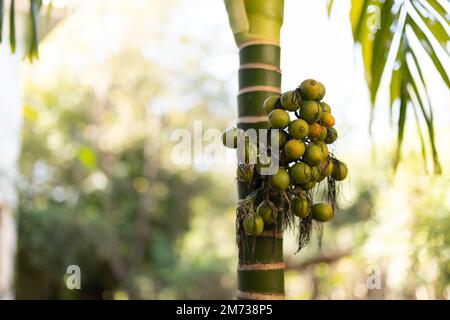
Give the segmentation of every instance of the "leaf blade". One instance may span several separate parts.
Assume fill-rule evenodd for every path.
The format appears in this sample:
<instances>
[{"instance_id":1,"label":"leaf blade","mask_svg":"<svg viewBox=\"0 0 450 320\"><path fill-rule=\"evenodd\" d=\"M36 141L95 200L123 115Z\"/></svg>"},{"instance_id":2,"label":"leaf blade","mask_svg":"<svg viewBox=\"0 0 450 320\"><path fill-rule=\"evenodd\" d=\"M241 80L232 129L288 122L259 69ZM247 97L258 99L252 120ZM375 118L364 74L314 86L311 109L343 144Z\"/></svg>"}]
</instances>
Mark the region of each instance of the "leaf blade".
<instances>
[{"instance_id":1,"label":"leaf blade","mask_svg":"<svg viewBox=\"0 0 450 320\"><path fill-rule=\"evenodd\" d=\"M12 54L14 54L16 49L16 44L15 25L15 0L11 0L9 15L9 35L10 49Z\"/></svg>"},{"instance_id":2,"label":"leaf blade","mask_svg":"<svg viewBox=\"0 0 450 320\"><path fill-rule=\"evenodd\" d=\"M426 51L428 55L431 59L437 70L448 87L450 87L450 80L447 74L445 69L437 55L431 43L424 33L413 19L408 16L407 19L407 24L410 25L416 36L419 40L422 45L422 47Z\"/></svg>"}]
</instances>

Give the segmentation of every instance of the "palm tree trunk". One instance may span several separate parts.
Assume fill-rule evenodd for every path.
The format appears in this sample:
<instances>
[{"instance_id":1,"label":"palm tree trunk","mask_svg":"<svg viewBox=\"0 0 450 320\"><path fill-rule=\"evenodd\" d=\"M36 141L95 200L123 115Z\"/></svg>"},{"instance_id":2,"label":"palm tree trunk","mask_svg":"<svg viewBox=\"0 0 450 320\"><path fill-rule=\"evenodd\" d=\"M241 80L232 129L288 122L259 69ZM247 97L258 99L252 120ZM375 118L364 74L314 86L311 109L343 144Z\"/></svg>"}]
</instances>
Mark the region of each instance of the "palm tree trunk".
<instances>
[{"instance_id":1,"label":"palm tree trunk","mask_svg":"<svg viewBox=\"0 0 450 320\"><path fill-rule=\"evenodd\" d=\"M267 97L280 93L281 82L279 37L283 18L284 0L225 0L226 7L231 25L239 51L240 62L239 73L238 116L238 127L245 130L267 128L267 117L262 108L262 104ZM271 227L254 239L250 237L243 240L239 247L238 282L237 299L284 299L284 291L283 235L281 226L274 239ZM238 183L239 199L245 198L250 192L245 185ZM255 244L255 252L251 249Z\"/></svg>"}]
</instances>

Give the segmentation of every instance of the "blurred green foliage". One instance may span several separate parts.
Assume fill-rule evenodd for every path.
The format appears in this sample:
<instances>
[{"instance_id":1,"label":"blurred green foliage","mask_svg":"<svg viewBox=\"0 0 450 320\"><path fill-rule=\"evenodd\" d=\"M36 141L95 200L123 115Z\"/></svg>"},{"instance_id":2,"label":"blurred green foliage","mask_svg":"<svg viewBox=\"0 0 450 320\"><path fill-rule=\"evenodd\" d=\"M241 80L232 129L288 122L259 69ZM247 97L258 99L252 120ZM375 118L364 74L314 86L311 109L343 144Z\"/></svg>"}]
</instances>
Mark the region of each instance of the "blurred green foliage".
<instances>
[{"instance_id":1,"label":"blurred green foliage","mask_svg":"<svg viewBox=\"0 0 450 320\"><path fill-rule=\"evenodd\" d=\"M157 78L147 77L151 63L136 52L126 52L110 59L102 68L114 71L101 97L90 88L63 78L58 83L57 87L46 90L30 87L27 91L22 153L20 163L22 175L19 184L20 198L19 211L19 239L17 285L17 298L117 298L116 293L125 292L129 298L186 298L190 297L219 298L231 297L231 285L223 287L220 283L223 274L227 274L229 262L220 256L206 255L207 261L194 260L181 265L182 241L188 234L196 215L222 219L234 200L231 184L221 184L217 176L208 170L200 172L172 165L168 155L171 149L170 134L177 127L189 128L192 121L201 115L205 125L224 126L226 120L210 109L207 99L192 106L190 115L167 111L160 115L153 112L151 105L163 92ZM82 290L67 290L63 279L67 266L73 264L79 265L82 272ZM131 111L124 119L124 104ZM119 74L125 74L133 82L125 81ZM209 244L208 239L204 239L201 250ZM210 81L206 75L196 82ZM163 127L154 126L162 122Z\"/></svg>"}]
</instances>

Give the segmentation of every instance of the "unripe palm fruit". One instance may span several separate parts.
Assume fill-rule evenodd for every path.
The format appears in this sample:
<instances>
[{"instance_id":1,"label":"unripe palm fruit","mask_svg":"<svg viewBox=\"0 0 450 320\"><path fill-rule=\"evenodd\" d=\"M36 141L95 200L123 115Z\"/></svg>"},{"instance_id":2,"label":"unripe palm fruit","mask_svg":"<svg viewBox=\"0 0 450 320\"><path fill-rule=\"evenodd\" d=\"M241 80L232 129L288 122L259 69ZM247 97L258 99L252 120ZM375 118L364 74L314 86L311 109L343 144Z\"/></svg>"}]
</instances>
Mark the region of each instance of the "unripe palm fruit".
<instances>
[{"instance_id":1,"label":"unripe palm fruit","mask_svg":"<svg viewBox=\"0 0 450 320\"><path fill-rule=\"evenodd\" d=\"M284 110L280 109L276 109L271 111L268 117L270 126L273 128L282 129L288 126L290 122L290 118L288 113Z\"/></svg>"},{"instance_id":2,"label":"unripe palm fruit","mask_svg":"<svg viewBox=\"0 0 450 320\"><path fill-rule=\"evenodd\" d=\"M288 91L284 93L283 93L280 98L281 105L283 109L293 112L297 110L300 106L301 102L300 97L297 95L295 91Z\"/></svg>"},{"instance_id":3,"label":"unripe palm fruit","mask_svg":"<svg viewBox=\"0 0 450 320\"><path fill-rule=\"evenodd\" d=\"M325 88L323 84L313 79L307 79L300 84L299 88L301 96L304 100L313 100L320 101L325 95Z\"/></svg>"},{"instance_id":4,"label":"unripe palm fruit","mask_svg":"<svg viewBox=\"0 0 450 320\"><path fill-rule=\"evenodd\" d=\"M319 164L324 158L324 154L323 153L322 148L319 144L312 143L307 147L304 155L303 158L306 163L311 166L315 166Z\"/></svg>"},{"instance_id":5,"label":"unripe palm fruit","mask_svg":"<svg viewBox=\"0 0 450 320\"><path fill-rule=\"evenodd\" d=\"M333 172L334 165L332 160L331 159L327 159L322 162L318 166L323 176L330 176Z\"/></svg>"},{"instance_id":6,"label":"unripe palm fruit","mask_svg":"<svg viewBox=\"0 0 450 320\"><path fill-rule=\"evenodd\" d=\"M257 214L263 218L264 224L265 225L270 225L275 221L277 212L276 211L274 212L272 208L269 203L270 202L264 201L262 202L261 202L257 208Z\"/></svg>"},{"instance_id":7,"label":"unripe palm fruit","mask_svg":"<svg viewBox=\"0 0 450 320\"><path fill-rule=\"evenodd\" d=\"M299 185L301 189L306 191L309 190L313 189L316 184L316 181L313 180L307 183L303 184L301 184Z\"/></svg>"},{"instance_id":8,"label":"unripe palm fruit","mask_svg":"<svg viewBox=\"0 0 450 320\"><path fill-rule=\"evenodd\" d=\"M288 173L285 169L281 168L279 168L277 173L271 176L270 177L270 185L277 190L282 191L286 190L289 186L291 181Z\"/></svg>"},{"instance_id":9,"label":"unripe palm fruit","mask_svg":"<svg viewBox=\"0 0 450 320\"><path fill-rule=\"evenodd\" d=\"M246 215L243 221L243 225L245 232L249 235L257 235L261 234L264 228L264 221L262 217L257 214L250 214Z\"/></svg>"},{"instance_id":10,"label":"unripe palm fruit","mask_svg":"<svg viewBox=\"0 0 450 320\"><path fill-rule=\"evenodd\" d=\"M309 131L309 125L305 120L301 119L296 119L289 124L289 126L288 130L290 135L294 138L298 139L302 139L304 138L308 135Z\"/></svg>"},{"instance_id":11,"label":"unripe palm fruit","mask_svg":"<svg viewBox=\"0 0 450 320\"><path fill-rule=\"evenodd\" d=\"M323 160L324 160L328 157L329 153L329 151L327 145L322 141L318 141L314 142L316 145L320 146L322 151L323 157L322 161Z\"/></svg>"},{"instance_id":12,"label":"unripe palm fruit","mask_svg":"<svg viewBox=\"0 0 450 320\"><path fill-rule=\"evenodd\" d=\"M322 111L322 117L321 115L320 123L325 127L331 127L335 124L335 120L332 114L328 112L324 111L323 113Z\"/></svg>"},{"instance_id":13,"label":"unripe palm fruit","mask_svg":"<svg viewBox=\"0 0 450 320\"><path fill-rule=\"evenodd\" d=\"M338 160L334 160L333 162L334 166L332 175L331 175L333 179L339 181L343 180L347 177L348 171L348 169L346 165L342 162Z\"/></svg>"},{"instance_id":14,"label":"unripe palm fruit","mask_svg":"<svg viewBox=\"0 0 450 320\"><path fill-rule=\"evenodd\" d=\"M338 136L337 132L335 128L331 127L332 128L327 128L327 133L326 137L324 141L326 144L330 144L334 142L338 137Z\"/></svg>"},{"instance_id":15,"label":"unripe palm fruit","mask_svg":"<svg viewBox=\"0 0 450 320\"><path fill-rule=\"evenodd\" d=\"M322 109L319 103L315 101L311 100L307 100L309 101L304 101L300 110L300 114L301 118L308 122L310 124L312 124L320 120L320 119L322 115Z\"/></svg>"},{"instance_id":16,"label":"unripe palm fruit","mask_svg":"<svg viewBox=\"0 0 450 320\"><path fill-rule=\"evenodd\" d=\"M267 98L266 98L263 104L263 108L266 113L267 114L268 114L277 107L277 105L279 102L279 96L275 95Z\"/></svg>"},{"instance_id":17,"label":"unripe palm fruit","mask_svg":"<svg viewBox=\"0 0 450 320\"><path fill-rule=\"evenodd\" d=\"M312 176L311 167L305 163L301 162L299 162L290 167L289 171L293 181L296 184L302 184L306 183L310 181Z\"/></svg>"},{"instance_id":18,"label":"unripe palm fruit","mask_svg":"<svg viewBox=\"0 0 450 320\"><path fill-rule=\"evenodd\" d=\"M326 129L319 124L317 123L315 123L311 125L309 129L309 133L308 136L312 139L317 139L321 137L323 131L326 131Z\"/></svg>"},{"instance_id":19,"label":"unripe palm fruit","mask_svg":"<svg viewBox=\"0 0 450 320\"><path fill-rule=\"evenodd\" d=\"M332 206L326 203L317 203L312 206L312 218L320 222L325 222L330 220L333 216L333 210Z\"/></svg>"},{"instance_id":20,"label":"unripe palm fruit","mask_svg":"<svg viewBox=\"0 0 450 320\"><path fill-rule=\"evenodd\" d=\"M312 181L318 182L320 180L321 176L321 172L319 168L317 167L313 167L311 168L312 176Z\"/></svg>"},{"instance_id":21,"label":"unripe palm fruit","mask_svg":"<svg viewBox=\"0 0 450 320\"><path fill-rule=\"evenodd\" d=\"M308 200L304 198L296 197L295 197L292 202L292 210L294 215L301 218L306 218L310 213L310 204Z\"/></svg>"},{"instance_id":22,"label":"unripe palm fruit","mask_svg":"<svg viewBox=\"0 0 450 320\"><path fill-rule=\"evenodd\" d=\"M254 175L254 171L253 166L245 165L238 165L236 173L238 180L239 180L246 183L250 183L253 179Z\"/></svg>"},{"instance_id":23,"label":"unripe palm fruit","mask_svg":"<svg viewBox=\"0 0 450 320\"><path fill-rule=\"evenodd\" d=\"M327 112L331 113L331 108L327 103L323 102L321 102L322 110L323 112Z\"/></svg>"},{"instance_id":24,"label":"unripe palm fruit","mask_svg":"<svg viewBox=\"0 0 450 320\"><path fill-rule=\"evenodd\" d=\"M225 130L222 134L222 139L223 145L229 148L233 148L233 149L237 148L239 131L240 130L235 127L230 127L229 129Z\"/></svg>"},{"instance_id":25,"label":"unripe palm fruit","mask_svg":"<svg viewBox=\"0 0 450 320\"><path fill-rule=\"evenodd\" d=\"M293 139L288 141L284 147L284 151L286 156L288 160L292 160L291 161L300 159L303 154L304 154L305 150L305 146L303 142L299 140L295 139Z\"/></svg>"}]
</instances>

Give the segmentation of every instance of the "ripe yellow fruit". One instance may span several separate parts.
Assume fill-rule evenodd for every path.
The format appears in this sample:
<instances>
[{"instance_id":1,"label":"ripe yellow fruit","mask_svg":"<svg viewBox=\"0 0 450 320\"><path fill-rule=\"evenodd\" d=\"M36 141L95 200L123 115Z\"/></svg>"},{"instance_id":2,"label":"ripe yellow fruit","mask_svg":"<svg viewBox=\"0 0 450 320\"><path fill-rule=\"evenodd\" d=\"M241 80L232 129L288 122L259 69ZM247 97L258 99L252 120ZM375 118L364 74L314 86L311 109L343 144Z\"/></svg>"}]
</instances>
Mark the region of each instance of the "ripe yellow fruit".
<instances>
[{"instance_id":1,"label":"ripe yellow fruit","mask_svg":"<svg viewBox=\"0 0 450 320\"><path fill-rule=\"evenodd\" d=\"M290 135L294 138L298 139L302 139L306 137L308 135L309 131L309 125L305 120L301 119L299 119L292 121L289 125L288 130Z\"/></svg>"},{"instance_id":2,"label":"ripe yellow fruit","mask_svg":"<svg viewBox=\"0 0 450 320\"><path fill-rule=\"evenodd\" d=\"M304 100L314 100L318 101L322 99L325 95L325 88L323 84L313 79L307 79L300 84L299 88L301 96Z\"/></svg>"},{"instance_id":3,"label":"ripe yellow fruit","mask_svg":"<svg viewBox=\"0 0 450 320\"><path fill-rule=\"evenodd\" d=\"M297 110L300 106L301 101L299 96L293 91L288 91L284 93L283 93L280 98L282 108L286 110L291 111L293 112Z\"/></svg>"},{"instance_id":4,"label":"ripe yellow fruit","mask_svg":"<svg viewBox=\"0 0 450 320\"><path fill-rule=\"evenodd\" d=\"M326 139L327 133L327 129L326 127L322 127L323 129L320 136L315 139L317 141L324 141Z\"/></svg>"},{"instance_id":5,"label":"ripe yellow fruit","mask_svg":"<svg viewBox=\"0 0 450 320\"><path fill-rule=\"evenodd\" d=\"M332 206L326 203L317 203L312 206L312 218L320 222L325 222L330 220L333 216L333 210Z\"/></svg>"},{"instance_id":6,"label":"ripe yellow fruit","mask_svg":"<svg viewBox=\"0 0 450 320\"><path fill-rule=\"evenodd\" d=\"M279 96L274 95L274 96L269 97L264 101L263 106L264 111L268 114L277 107L277 105L279 102Z\"/></svg>"},{"instance_id":7,"label":"ripe yellow fruit","mask_svg":"<svg viewBox=\"0 0 450 320\"><path fill-rule=\"evenodd\" d=\"M304 154L305 150L305 146L303 142L299 140L295 139L293 139L288 141L284 147L284 151L287 158L287 159L291 161L300 159L303 154Z\"/></svg>"},{"instance_id":8,"label":"ripe yellow fruit","mask_svg":"<svg viewBox=\"0 0 450 320\"><path fill-rule=\"evenodd\" d=\"M292 210L294 215L301 218L306 218L310 213L310 205L309 201L305 198L295 197L292 202Z\"/></svg>"},{"instance_id":9,"label":"ripe yellow fruit","mask_svg":"<svg viewBox=\"0 0 450 320\"><path fill-rule=\"evenodd\" d=\"M320 119L322 115L322 109L319 103L315 101L311 100L307 100L309 101L304 101L302 105L300 110L300 114L301 118L308 122L310 124L312 124L320 120Z\"/></svg>"},{"instance_id":10,"label":"ripe yellow fruit","mask_svg":"<svg viewBox=\"0 0 450 320\"><path fill-rule=\"evenodd\" d=\"M271 111L268 117L269 123L272 128L281 129L282 129L288 126L290 122L290 118L288 113L284 110L280 109L276 109Z\"/></svg>"},{"instance_id":11,"label":"ripe yellow fruit","mask_svg":"<svg viewBox=\"0 0 450 320\"><path fill-rule=\"evenodd\" d=\"M305 163L301 162L299 162L290 167L289 171L293 181L296 184L302 184L306 183L310 181L312 177L311 167Z\"/></svg>"},{"instance_id":12,"label":"ripe yellow fruit","mask_svg":"<svg viewBox=\"0 0 450 320\"><path fill-rule=\"evenodd\" d=\"M243 225L245 232L249 235L257 235L261 234L264 228L264 221L262 217L257 214L252 213L254 214L250 214L246 215L243 221Z\"/></svg>"},{"instance_id":13,"label":"ripe yellow fruit","mask_svg":"<svg viewBox=\"0 0 450 320\"><path fill-rule=\"evenodd\" d=\"M333 179L339 181L343 180L347 177L348 171L348 169L346 165L342 162L338 160L334 160L333 163L334 166L332 176Z\"/></svg>"},{"instance_id":14,"label":"ripe yellow fruit","mask_svg":"<svg viewBox=\"0 0 450 320\"><path fill-rule=\"evenodd\" d=\"M277 212L273 210L269 203L270 202L264 201L262 202L261 202L257 208L257 214L262 217L265 225L270 225L275 221L277 216Z\"/></svg>"},{"instance_id":15,"label":"ripe yellow fruit","mask_svg":"<svg viewBox=\"0 0 450 320\"><path fill-rule=\"evenodd\" d=\"M322 117L321 115L320 123L325 127L331 127L335 124L335 120L332 114L328 112L322 112Z\"/></svg>"},{"instance_id":16,"label":"ripe yellow fruit","mask_svg":"<svg viewBox=\"0 0 450 320\"><path fill-rule=\"evenodd\" d=\"M317 139L321 137L324 130L325 131L327 130L319 124L317 123L315 123L311 125L309 129L309 132L308 136L312 139Z\"/></svg>"},{"instance_id":17,"label":"ripe yellow fruit","mask_svg":"<svg viewBox=\"0 0 450 320\"><path fill-rule=\"evenodd\" d=\"M274 188L280 191L282 191L286 190L289 186L291 181L290 182L290 177L288 172L284 169L283 168L279 168L277 173L271 176L270 177L270 185Z\"/></svg>"}]
</instances>

